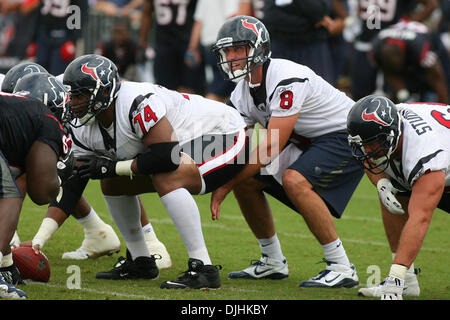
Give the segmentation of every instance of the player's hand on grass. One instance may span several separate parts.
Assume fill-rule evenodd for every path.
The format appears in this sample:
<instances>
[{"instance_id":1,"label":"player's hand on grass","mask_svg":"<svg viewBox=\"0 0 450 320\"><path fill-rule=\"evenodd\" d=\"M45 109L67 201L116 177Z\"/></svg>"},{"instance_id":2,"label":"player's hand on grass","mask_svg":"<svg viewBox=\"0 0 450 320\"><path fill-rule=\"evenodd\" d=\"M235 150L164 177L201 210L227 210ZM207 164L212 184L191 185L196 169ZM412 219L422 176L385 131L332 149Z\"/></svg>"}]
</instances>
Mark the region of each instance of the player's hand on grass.
<instances>
[{"instance_id":1,"label":"player's hand on grass","mask_svg":"<svg viewBox=\"0 0 450 320\"><path fill-rule=\"evenodd\" d=\"M231 190L227 185L224 185L213 191L212 193L210 205L211 212L212 216L212 220L218 220L220 216L220 206L223 201L227 195Z\"/></svg>"}]
</instances>

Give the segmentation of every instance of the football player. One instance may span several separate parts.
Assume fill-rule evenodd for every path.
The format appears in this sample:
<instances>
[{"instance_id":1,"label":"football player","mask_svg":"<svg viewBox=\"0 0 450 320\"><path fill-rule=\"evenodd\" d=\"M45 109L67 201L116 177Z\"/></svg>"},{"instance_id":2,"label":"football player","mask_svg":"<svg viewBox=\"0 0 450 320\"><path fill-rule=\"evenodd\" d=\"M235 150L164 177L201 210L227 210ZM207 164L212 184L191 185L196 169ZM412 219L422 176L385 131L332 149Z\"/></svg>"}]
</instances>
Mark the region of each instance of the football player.
<instances>
[{"instance_id":1,"label":"football player","mask_svg":"<svg viewBox=\"0 0 450 320\"><path fill-rule=\"evenodd\" d=\"M260 260L243 270L229 273L228 277L232 279L257 279L264 278L281 279L289 276L288 265L278 240L270 208L263 192L269 193L302 215L311 231L322 246L327 267L316 276L300 283L300 287L355 287L359 282L355 267L349 260L343 245L336 232L333 217L340 218L363 174L359 164L354 160L347 142L345 122L347 113L354 102L343 93L333 87L307 67L287 60L270 58L270 37L264 24L256 18L248 16L237 16L226 21L219 30L214 50L217 54L219 67L227 79L237 82L236 88L231 95L230 102L241 114L249 128L258 123L267 130L267 136L251 154L249 162L240 174L212 193L211 210L213 219L219 218L221 201L233 189L248 224L259 242L262 254Z\"/></svg>"},{"instance_id":2,"label":"football player","mask_svg":"<svg viewBox=\"0 0 450 320\"><path fill-rule=\"evenodd\" d=\"M16 85L17 81L25 75L35 72L47 72L45 68L40 65L33 62L27 62L22 62L8 70L8 72L4 75L0 74L0 81L1 91L8 93L13 93L14 86ZM17 182L24 196L26 195L26 175L24 174L18 178ZM16 247L20 245L20 239L16 230L13 237L11 242L11 246Z\"/></svg>"},{"instance_id":3,"label":"football player","mask_svg":"<svg viewBox=\"0 0 450 320\"><path fill-rule=\"evenodd\" d=\"M393 260L388 277L379 286L368 288L360 288L359 294L365 296L377 296L387 300L401 300L405 296L419 296L420 290L414 271L413 263L421 247L435 209L439 208L450 213L450 199L448 191L450 184L450 144L447 138L450 126L448 118L449 105L417 103L395 105L392 101L382 96L369 96L360 100L353 106L348 115L347 125L349 134L348 139L353 151L354 156L365 168L369 178L378 190L384 227L393 256Z\"/></svg>"},{"instance_id":4,"label":"football player","mask_svg":"<svg viewBox=\"0 0 450 320\"><path fill-rule=\"evenodd\" d=\"M78 167L78 176L82 178L101 179L102 190L109 210L127 245L128 251L127 258L110 271L96 273L99 279L158 278L158 270L153 267L154 259L143 241L142 229L137 227L139 223L139 208L136 195L147 192L157 192L176 227L186 247L189 256L188 271L175 280L162 283L161 288L175 289L180 288L218 288L221 283L218 268L212 264L202 233L199 210L191 194L204 194L213 190L236 174L240 170L245 159L239 159L246 156L248 148L244 122L237 111L221 103L195 95L182 94L151 83L120 82L115 65L107 58L96 55L86 55L73 60L64 73L64 84L71 87L71 110L77 121L73 124L72 136L77 160L87 162Z\"/></svg>"},{"instance_id":5,"label":"football player","mask_svg":"<svg viewBox=\"0 0 450 320\"><path fill-rule=\"evenodd\" d=\"M423 21L429 18L434 10L439 6L438 0L395 0L391 1L379 0L371 0L369 1L357 1L357 14L360 21L360 30L353 44L351 76L351 91L353 98L357 100L369 94L373 93L376 89L377 68L371 63L368 53L372 48L371 42L380 31L401 20L412 21Z\"/></svg>"},{"instance_id":6,"label":"football player","mask_svg":"<svg viewBox=\"0 0 450 320\"><path fill-rule=\"evenodd\" d=\"M436 95L435 102L449 104L450 61L447 51L438 36L434 34L423 24L416 22L401 22L379 32L373 42L373 49L371 53L376 64L382 71L386 81L392 91L393 100L397 102L407 102L411 100L413 96L418 96L421 101L426 101L426 97L433 93Z\"/></svg>"},{"instance_id":7,"label":"football player","mask_svg":"<svg viewBox=\"0 0 450 320\"><path fill-rule=\"evenodd\" d=\"M97 258L107 254L111 254L120 250L120 241L116 234L111 226L103 222L96 212L82 196L77 206L69 201L70 197L64 197L62 204L55 201L51 203L46 215L37 233L32 241L21 242L16 230L11 245L14 247L21 246L30 246L34 244L36 250L40 250L58 228L62 225L69 215L73 215L82 226L85 234L84 239L81 245L76 251L66 252L62 255L62 259L69 259L82 260L90 258ZM2 81L2 91L10 93L14 91L25 91L32 92L34 96L42 100L42 91L49 88L44 74L34 78L29 78L16 87L20 79L31 73L42 72L47 72L42 66L33 62L23 62L9 70ZM154 253L161 257L156 262L159 269L171 268L172 264L170 256L164 244L158 239L151 223L148 221L145 210L140 199L139 202L141 209L141 216L142 224L147 245ZM21 175L17 181L24 195L26 194L26 182L25 175ZM63 82L63 74L56 77L59 81ZM44 85L40 85L39 80L43 80ZM8 266L8 262L4 262L3 267ZM8 261L11 259L3 259Z\"/></svg>"},{"instance_id":8,"label":"football player","mask_svg":"<svg viewBox=\"0 0 450 320\"><path fill-rule=\"evenodd\" d=\"M51 102L55 104L50 108L39 100L19 95L0 93L0 112L2 121L0 127L0 164L2 168L2 175L0 183L1 192L0 201L0 263L3 263L3 255L10 255L10 242L16 229L24 196L16 181L17 177L26 172L26 179L27 193L33 202L39 205L45 205L60 195L62 183L69 178L74 162L70 146L67 142L69 138L64 128L64 124L68 120L66 106L68 94L64 87L57 85L53 88L56 96ZM26 298L26 293L8 283L0 273L0 298ZM64 164L65 169L57 170L57 162Z\"/></svg>"}]
</instances>

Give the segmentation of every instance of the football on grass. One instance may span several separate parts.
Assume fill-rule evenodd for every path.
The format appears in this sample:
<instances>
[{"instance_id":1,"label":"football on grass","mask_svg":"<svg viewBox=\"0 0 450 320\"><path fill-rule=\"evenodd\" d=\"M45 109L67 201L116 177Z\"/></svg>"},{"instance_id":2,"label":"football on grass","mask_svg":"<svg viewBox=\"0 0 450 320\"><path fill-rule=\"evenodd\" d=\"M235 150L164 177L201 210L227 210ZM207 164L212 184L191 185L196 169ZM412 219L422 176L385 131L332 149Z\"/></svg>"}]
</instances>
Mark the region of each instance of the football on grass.
<instances>
[{"instance_id":1,"label":"football on grass","mask_svg":"<svg viewBox=\"0 0 450 320\"><path fill-rule=\"evenodd\" d=\"M14 263L18 269L23 280L30 280L42 282L48 282L50 277L50 269L49 262L46 256L41 252L37 255L31 247L18 247L12 250L12 254Z\"/></svg>"}]
</instances>

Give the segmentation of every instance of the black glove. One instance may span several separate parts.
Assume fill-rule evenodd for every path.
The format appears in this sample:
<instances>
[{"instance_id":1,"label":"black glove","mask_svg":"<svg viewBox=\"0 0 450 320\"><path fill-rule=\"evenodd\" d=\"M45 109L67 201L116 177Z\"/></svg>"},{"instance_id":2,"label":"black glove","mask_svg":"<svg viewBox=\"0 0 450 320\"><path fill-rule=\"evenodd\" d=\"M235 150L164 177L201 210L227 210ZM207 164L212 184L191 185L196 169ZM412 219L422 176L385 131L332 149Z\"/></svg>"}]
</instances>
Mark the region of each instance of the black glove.
<instances>
[{"instance_id":1,"label":"black glove","mask_svg":"<svg viewBox=\"0 0 450 320\"><path fill-rule=\"evenodd\" d=\"M70 151L70 153L63 158L61 156L57 162L57 172L62 182L64 182L68 180L72 177L76 175L76 161L72 151Z\"/></svg>"},{"instance_id":2,"label":"black glove","mask_svg":"<svg viewBox=\"0 0 450 320\"><path fill-rule=\"evenodd\" d=\"M117 161L111 159L103 156L94 156L96 157L83 158L85 157L79 158L78 157L77 161L87 162L79 166L78 165L77 175L82 178L100 179L116 177L117 175L115 169Z\"/></svg>"}]
</instances>

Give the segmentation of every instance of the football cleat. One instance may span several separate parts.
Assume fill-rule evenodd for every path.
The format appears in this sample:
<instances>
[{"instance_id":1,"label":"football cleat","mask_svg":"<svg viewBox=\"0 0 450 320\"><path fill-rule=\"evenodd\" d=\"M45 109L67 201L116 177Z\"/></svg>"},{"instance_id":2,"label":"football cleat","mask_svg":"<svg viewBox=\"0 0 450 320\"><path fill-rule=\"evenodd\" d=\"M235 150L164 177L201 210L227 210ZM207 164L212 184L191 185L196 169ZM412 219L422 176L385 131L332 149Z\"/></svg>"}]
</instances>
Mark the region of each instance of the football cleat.
<instances>
[{"instance_id":1,"label":"football cleat","mask_svg":"<svg viewBox=\"0 0 450 320\"><path fill-rule=\"evenodd\" d=\"M289 275L288 265L286 259L282 261L277 260L270 258L267 255L263 254L260 260L252 260L250 266L244 270L232 272L228 274L228 279L273 279L277 280L287 278Z\"/></svg>"},{"instance_id":2,"label":"football cleat","mask_svg":"<svg viewBox=\"0 0 450 320\"><path fill-rule=\"evenodd\" d=\"M187 288L198 289L216 289L221 287L221 281L219 271L223 267L219 265L216 266L212 265L204 265L202 261L197 259L190 258L188 261L188 270L183 273L183 275L172 281L166 281L161 284L161 289L183 289Z\"/></svg>"},{"instance_id":3,"label":"football cleat","mask_svg":"<svg viewBox=\"0 0 450 320\"><path fill-rule=\"evenodd\" d=\"M299 287L306 288L318 287L327 288L354 288L359 284L359 280L354 265L349 266L325 260L323 260L327 265L326 269L319 272L317 276L305 281L302 281L299 285Z\"/></svg>"},{"instance_id":4,"label":"football cleat","mask_svg":"<svg viewBox=\"0 0 450 320\"><path fill-rule=\"evenodd\" d=\"M403 300L402 293L403 295L404 284L404 280L391 276L389 276L384 280L382 285L381 286L381 300Z\"/></svg>"},{"instance_id":5,"label":"football cleat","mask_svg":"<svg viewBox=\"0 0 450 320\"><path fill-rule=\"evenodd\" d=\"M74 251L68 252L63 253L62 258L63 259L84 260L89 258L94 259L104 255L110 255L119 252L121 247L120 240L111 226L105 223L102 228L94 231L88 230L85 231L85 237L82 243L81 247Z\"/></svg>"},{"instance_id":6,"label":"football cleat","mask_svg":"<svg viewBox=\"0 0 450 320\"><path fill-rule=\"evenodd\" d=\"M414 272L406 272L405 279L403 291L403 296L418 297L420 294L420 289L417 277L417 275L420 271L420 269L414 269ZM359 289L358 294L359 296L370 297L381 297L382 293L382 286L384 285L384 281L378 285L373 287L361 288Z\"/></svg>"},{"instance_id":7,"label":"football cleat","mask_svg":"<svg viewBox=\"0 0 450 320\"><path fill-rule=\"evenodd\" d=\"M172 263L171 258L164 244L158 240L153 230L149 232L144 232L144 236L147 247L150 253L155 256L157 268L161 270L163 269L167 269L172 267Z\"/></svg>"},{"instance_id":8,"label":"football cleat","mask_svg":"<svg viewBox=\"0 0 450 320\"><path fill-rule=\"evenodd\" d=\"M159 271L156 265L154 256L148 257L141 256L133 260L130 253L127 248L127 258L121 257L120 256L113 269L109 270L110 271L99 272L95 275L97 279L119 280L134 279L157 279L159 276Z\"/></svg>"},{"instance_id":9,"label":"football cleat","mask_svg":"<svg viewBox=\"0 0 450 320\"><path fill-rule=\"evenodd\" d=\"M6 267L0 267L0 273L3 277L5 281L13 285L24 284L25 284L20 275L20 273L16 266L13 263L13 265Z\"/></svg>"},{"instance_id":10,"label":"football cleat","mask_svg":"<svg viewBox=\"0 0 450 320\"><path fill-rule=\"evenodd\" d=\"M11 299L26 299L27 297L26 293L23 291L17 288L13 285L5 281L5 280L1 274L0 275L0 298Z\"/></svg>"}]
</instances>

